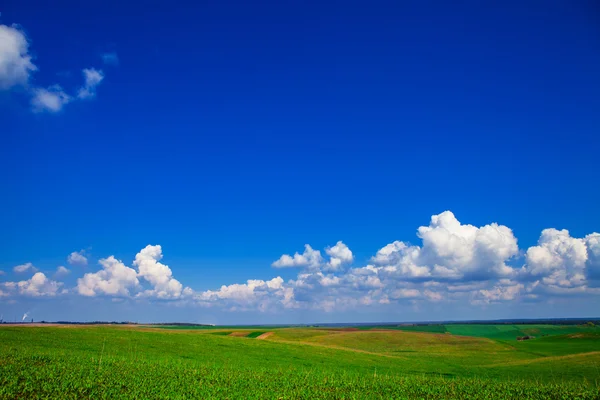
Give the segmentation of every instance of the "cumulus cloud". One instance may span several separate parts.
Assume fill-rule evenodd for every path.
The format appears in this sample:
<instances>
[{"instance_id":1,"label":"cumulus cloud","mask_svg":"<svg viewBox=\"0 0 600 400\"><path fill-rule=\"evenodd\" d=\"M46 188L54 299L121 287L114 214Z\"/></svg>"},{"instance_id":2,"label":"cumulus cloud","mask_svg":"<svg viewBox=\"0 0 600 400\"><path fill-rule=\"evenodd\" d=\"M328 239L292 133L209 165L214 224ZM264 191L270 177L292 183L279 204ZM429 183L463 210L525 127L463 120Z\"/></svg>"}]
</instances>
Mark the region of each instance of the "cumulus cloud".
<instances>
[{"instance_id":1,"label":"cumulus cloud","mask_svg":"<svg viewBox=\"0 0 600 400\"><path fill-rule=\"evenodd\" d=\"M143 295L156 297L162 299L171 299L178 298L182 295L183 289L183 285L177 280L173 278L171 269L166 265L158 262L163 258L161 245L148 245L137 254L135 258L134 265L138 267L139 271L139 276L143 278L153 285L153 289L145 291Z\"/></svg>"},{"instance_id":2,"label":"cumulus cloud","mask_svg":"<svg viewBox=\"0 0 600 400\"><path fill-rule=\"evenodd\" d=\"M79 90L77 96L80 99L86 99L90 98L95 97L96 93L96 87L101 83L104 78L104 74L101 70L97 70L93 68L87 68L82 71L84 78L85 82L83 86Z\"/></svg>"},{"instance_id":3,"label":"cumulus cloud","mask_svg":"<svg viewBox=\"0 0 600 400\"><path fill-rule=\"evenodd\" d=\"M295 308L295 303L293 293L293 288L283 286L284 281L280 276L267 281L261 280L249 280L244 284L223 285L219 290L215 291L208 290L195 296L195 300L205 305L210 305L215 302L224 305L231 310L240 310L257 309L262 311L266 311L280 305L286 308Z\"/></svg>"},{"instance_id":4,"label":"cumulus cloud","mask_svg":"<svg viewBox=\"0 0 600 400\"><path fill-rule=\"evenodd\" d=\"M67 258L67 262L71 265L85 266L88 264L88 260L86 256L85 255L85 251L83 250L78 251L80 252L72 252Z\"/></svg>"},{"instance_id":5,"label":"cumulus cloud","mask_svg":"<svg viewBox=\"0 0 600 400\"><path fill-rule=\"evenodd\" d=\"M600 250L598 243L600 235L595 232L583 238L573 238L568 231L551 228L543 230L537 245L529 248L526 253L526 265L521 269L520 279L531 282L534 293L572 294L589 292L590 279L594 280L597 276Z\"/></svg>"},{"instance_id":6,"label":"cumulus cloud","mask_svg":"<svg viewBox=\"0 0 600 400\"><path fill-rule=\"evenodd\" d=\"M586 271L589 279L600 280L600 233L591 233L584 238L588 252L588 258L586 262L587 271Z\"/></svg>"},{"instance_id":7,"label":"cumulus cloud","mask_svg":"<svg viewBox=\"0 0 600 400\"><path fill-rule=\"evenodd\" d=\"M461 223L452 212L446 211L432 216L429 225L418 227L417 236L421 241L420 246L401 241L394 241L379 249L366 266L347 269L339 268L354 261L353 253L341 242L324 250L330 260L325 260L319 251L306 244L304 253L285 254L272 264L275 268L294 267L302 268L296 278L282 283L282 287L290 289L288 303L300 308L332 310L397 302L440 302L462 300L475 304L487 304L536 298L542 294L597 293L589 289L586 276L600 277L600 235L592 234L583 239L571 238L566 231L544 230L538 244L526 251L525 264L522 268L509 266L516 264L521 254L515 237L511 229L496 222L479 227ZM250 284L223 286L224 288L253 294ZM283 307L277 296L271 296L269 305L278 304ZM208 296L202 300L209 303L214 297ZM267 302L266 294L262 292L261 301ZM222 296L220 303L229 297Z\"/></svg>"},{"instance_id":8,"label":"cumulus cloud","mask_svg":"<svg viewBox=\"0 0 600 400\"><path fill-rule=\"evenodd\" d=\"M121 261L117 259L113 256L98 261L103 269L95 273L86 273L83 277L78 279L77 287L77 291L80 295L87 296L107 295L128 297L132 289L136 288L139 284L136 271L124 265Z\"/></svg>"},{"instance_id":9,"label":"cumulus cloud","mask_svg":"<svg viewBox=\"0 0 600 400\"><path fill-rule=\"evenodd\" d=\"M63 266L58 266L56 271L55 274L57 276L65 276L69 274L70 272L70 270Z\"/></svg>"},{"instance_id":10,"label":"cumulus cloud","mask_svg":"<svg viewBox=\"0 0 600 400\"><path fill-rule=\"evenodd\" d=\"M9 26L5 25L0 25L0 90L6 90L16 86L26 86L29 81L31 73L38 68L32 62L32 58L29 52L29 44L25 33L16 25Z\"/></svg>"},{"instance_id":11,"label":"cumulus cloud","mask_svg":"<svg viewBox=\"0 0 600 400\"><path fill-rule=\"evenodd\" d=\"M22 264L14 267L13 270L13 271L17 273L34 272L38 271L38 270L32 263L28 262L29 263Z\"/></svg>"},{"instance_id":12,"label":"cumulus cloud","mask_svg":"<svg viewBox=\"0 0 600 400\"><path fill-rule=\"evenodd\" d=\"M422 304L437 303L448 306L458 301L477 306L507 302L536 301L553 296L590 296L600 294L600 234L593 233L581 238L572 237L567 230L544 229L537 244L520 251L512 229L494 222L480 227L462 223L449 210L431 217L429 224L417 228L418 245L396 240L382 247L364 264L354 267L355 255L342 241L324 249L324 256L306 243L303 253L284 254L271 265L276 268L298 268L297 275L287 281L278 276L270 280L254 279L222 286L218 289L196 292L175 280L171 268L162 262L163 254L161 245L148 245L136 254L132 267L128 267L113 256L100 260L101 271L86 274L78 280L77 293L86 296L102 295L123 297L166 300L209 307L214 306L226 310L256 310L268 312L295 309L332 311L349 310L380 305L418 307ZM34 292L23 284L9 282L2 285L2 293ZM77 259L83 252L74 252L69 257Z\"/></svg>"},{"instance_id":13,"label":"cumulus cloud","mask_svg":"<svg viewBox=\"0 0 600 400\"><path fill-rule=\"evenodd\" d=\"M52 297L65 292L60 290L63 285L63 283L51 280L42 272L36 272L30 279L17 282L6 282L1 284L6 290L5 295L10 295L15 293L26 296L35 297Z\"/></svg>"},{"instance_id":14,"label":"cumulus cloud","mask_svg":"<svg viewBox=\"0 0 600 400\"><path fill-rule=\"evenodd\" d=\"M342 241L338 241L335 246L326 248L326 254L330 256L330 259L327 265L331 270L337 270L343 265L341 264L351 263L354 259L353 255L351 251Z\"/></svg>"},{"instance_id":15,"label":"cumulus cloud","mask_svg":"<svg viewBox=\"0 0 600 400\"><path fill-rule=\"evenodd\" d=\"M462 224L458 221L452 212L446 211L432 217L429 225L419 227L417 236L422 240L422 246L413 246L400 241L396 241L387 245L379 250L371 260L376 264L384 267L384 272L408 279L435 279L456 280L471 279L475 280L509 276L514 273L513 269L506 265L507 261L518 254L517 240L508 227L493 223L479 228L472 225Z\"/></svg>"},{"instance_id":16,"label":"cumulus cloud","mask_svg":"<svg viewBox=\"0 0 600 400\"><path fill-rule=\"evenodd\" d=\"M323 260L320 251L314 250L310 245L306 244L304 252L301 255L297 252L292 256L285 254L281 256L278 260L272 263L272 266L276 268L301 267L306 268L318 268L322 264Z\"/></svg>"}]
</instances>

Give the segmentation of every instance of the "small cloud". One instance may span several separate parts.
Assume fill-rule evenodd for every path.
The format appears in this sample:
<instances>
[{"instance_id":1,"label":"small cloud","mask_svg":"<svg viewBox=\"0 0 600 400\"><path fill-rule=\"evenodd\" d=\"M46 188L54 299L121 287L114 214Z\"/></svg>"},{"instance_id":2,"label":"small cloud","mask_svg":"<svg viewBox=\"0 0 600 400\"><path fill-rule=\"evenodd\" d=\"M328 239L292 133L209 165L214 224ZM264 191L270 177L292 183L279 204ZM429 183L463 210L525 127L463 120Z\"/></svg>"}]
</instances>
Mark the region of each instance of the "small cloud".
<instances>
[{"instance_id":1,"label":"small cloud","mask_svg":"<svg viewBox=\"0 0 600 400\"><path fill-rule=\"evenodd\" d=\"M87 68L82 70L84 78L84 84L78 89L76 94L69 95L60 85L53 85L46 87L42 87L30 84L31 75L38 69L32 62L32 57L29 51L30 43L23 30L17 25L8 26L0 24L0 90L11 90L17 87L24 87L28 96L30 96L30 102L33 112L45 112L56 113L62 110L65 105L77 99L88 99L96 96L96 88L104 78L103 71L92 68ZM104 63L114 65L119 62L116 53L107 53L102 55ZM58 76L67 76L68 72L59 72Z\"/></svg>"},{"instance_id":2,"label":"small cloud","mask_svg":"<svg viewBox=\"0 0 600 400\"><path fill-rule=\"evenodd\" d=\"M31 62L32 58L29 52L29 44L25 33L16 25L9 26L5 25L0 25L0 90L7 90L17 86L25 86L29 83L30 74L38 68Z\"/></svg>"},{"instance_id":3,"label":"small cloud","mask_svg":"<svg viewBox=\"0 0 600 400\"><path fill-rule=\"evenodd\" d=\"M119 59L116 53L114 52L109 52L107 53L103 53L101 56L104 64L106 65L110 65L115 66L119 64Z\"/></svg>"},{"instance_id":4,"label":"small cloud","mask_svg":"<svg viewBox=\"0 0 600 400\"><path fill-rule=\"evenodd\" d=\"M0 276L5 274L5 272L1 270L0 271Z\"/></svg>"},{"instance_id":5,"label":"small cloud","mask_svg":"<svg viewBox=\"0 0 600 400\"><path fill-rule=\"evenodd\" d=\"M34 297L42 297L47 296L52 297L60 294L59 290L63 283L48 279L42 272L36 272L31 279L25 281L15 282L7 282L3 285L12 292L18 292L19 294Z\"/></svg>"},{"instance_id":6,"label":"small cloud","mask_svg":"<svg viewBox=\"0 0 600 400\"><path fill-rule=\"evenodd\" d=\"M300 255L297 251L293 256L286 254L282 255L279 259L272 263L272 266L276 268L283 268L300 267L317 268L322 262L322 257L319 250L314 250L310 245L306 244L304 252Z\"/></svg>"},{"instance_id":7,"label":"small cloud","mask_svg":"<svg viewBox=\"0 0 600 400\"><path fill-rule=\"evenodd\" d=\"M86 256L84 255L86 251L82 250L78 252L72 252L67 258L67 260L70 265L74 265L85 266L88 264L88 260Z\"/></svg>"},{"instance_id":8,"label":"small cloud","mask_svg":"<svg viewBox=\"0 0 600 400\"><path fill-rule=\"evenodd\" d=\"M46 89L38 88L33 90L33 96L31 103L34 112L42 112L46 111L51 112L58 112L62 110L63 106L71 101L71 97L63 91L59 85L54 85Z\"/></svg>"},{"instance_id":9,"label":"small cloud","mask_svg":"<svg viewBox=\"0 0 600 400\"><path fill-rule=\"evenodd\" d=\"M32 263L29 262L24 264L16 266L13 269L14 272L19 273L24 273L29 271L33 272L37 272L39 270L35 267L34 267Z\"/></svg>"},{"instance_id":10,"label":"small cloud","mask_svg":"<svg viewBox=\"0 0 600 400\"><path fill-rule=\"evenodd\" d=\"M70 270L63 266L58 266L55 275L58 276L64 276L69 274L70 272Z\"/></svg>"},{"instance_id":11,"label":"small cloud","mask_svg":"<svg viewBox=\"0 0 600 400\"><path fill-rule=\"evenodd\" d=\"M104 78L104 74L101 70L97 70L93 68L87 68L82 70L84 77L85 81L84 86L79 89L77 96L80 99L85 99L95 97L96 93L96 88Z\"/></svg>"}]
</instances>

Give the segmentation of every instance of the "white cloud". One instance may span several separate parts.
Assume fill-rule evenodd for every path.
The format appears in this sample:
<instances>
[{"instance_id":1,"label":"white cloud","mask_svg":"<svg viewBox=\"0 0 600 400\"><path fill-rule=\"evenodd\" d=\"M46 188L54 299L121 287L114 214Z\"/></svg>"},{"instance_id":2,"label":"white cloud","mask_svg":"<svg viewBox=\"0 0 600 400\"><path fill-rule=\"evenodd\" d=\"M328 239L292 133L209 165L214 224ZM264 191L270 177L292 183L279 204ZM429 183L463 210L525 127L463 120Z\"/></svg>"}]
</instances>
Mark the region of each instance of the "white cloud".
<instances>
[{"instance_id":1,"label":"white cloud","mask_svg":"<svg viewBox=\"0 0 600 400\"><path fill-rule=\"evenodd\" d=\"M16 86L27 86L31 73L38 68L31 62L32 58L29 52L29 44L26 36L22 30L17 26L0 25L0 90L6 90Z\"/></svg>"},{"instance_id":2,"label":"white cloud","mask_svg":"<svg viewBox=\"0 0 600 400\"><path fill-rule=\"evenodd\" d=\"M2 295L7 296L17 293L21 295L35 297L52 297L65 292L64 290L60 291L63 283L51 280L46 277L44 273L40 272L37 272L28 280L16 282L7 282L0 284L7 291Z\"/></svg>"},{"instance_id":3,"label":"white cloud","mask_svg":"<svg viewBox=\"0 0 600 400\"><path fill-rule=\"evenodd\" d=\"M2 270L0 270L0 276L5 274L6 273Z\"/></svg>"},{"instance_id":4,"label":"white cloud","mask_svg":"<svg viewBox=\"0 0 600 400\"><path fill-rule=\"evenodd\" d=\"M587 287L590 283L587 278L594 279L597 272L600 249L598 244L600 235L596 233L591 234L582 239L572 237L568 231L551 228L543 230L537 245L529 248L526 253L526 263L521 271L520 278L531 281L535 280L535 292L542 293L566 294L571 293L582 293L592 291Z\"/></svg>"},{"instance_id":5,"label":"white cloud","mask_svg":"<svg viewBox=\"0 0 600 400\"><path fill-rule=\"evenodd\" d=\"M146 280L153 285L153 289L144 292L143 295L156 297L162 299L175 299L181 297L183 290L183 286L179 281L173 278L171 269L166 265L158 262L163 258L161 245L148 245L137 254L135 258L134 265L138 267L139 271L138 275Z\"/></svg>"},{"instance_id":6,"label":"white cloud","mask_svg":"<svg viewBox=\"0 0 600 400\"><path fill-rule=\"evenodd\" d=\"M538 244L520 252L512 230L505 226L493 223L479 227L459 222L450 211L432 216L429 225L419 227L417 236L423 241L420 245L412 245L402 241L394 241L378 250L367 265L351 268L346 266L355 261L354 255L342 241L324 249L326 257L306 243L304 253L285 254L272 264L276 268L298 267L297 277L285 281L279 276L270 280L254 279L222 286L218 289L195 292L174 278L171 268L161 262L163 257L161 245L149 245L137 253L131 269L112 256L100 261L103 270L85 275L78 280L77 293L87 296L105 295L137 298L171 300L175 303L218 307L224 310L238 310L283 311L289 308L332 312L384 305L417 308L430 302L441 303L437 308L462 302L466 306L548 299L554 296L590 296L600 294L600 234L593 233L581 238L573 238L567 230L547 229L542 232ZM0 285L3 293L26 292L15 281ZM508 264L516 264L518 259L525 262L521 268L512 268ZM76 259L84 252L75 252L70 255ZM30 264L24 264L23 272L34 267Z\"/></svg>"},{"instance_id":7,"label":"white cloud","mask_svg":"<svg viewBox=\"0 0 600 400\"><path fill-rule=\"evenodd\" d=\"M95 97L96 93L96 87L101 83L104 78L104 74L101 70L97 70L93 68L87 68L82 70L84 76L85 82L83 86L79 90L77 96L80 99L85 99Z\"/></svg>"},{"instance_id":8,"label":"white cloud","mask_svg":"<svg viewBox=\"0 0 600 400\"><path fill-rule=\"evenodd\" d=\"M121 261L117 259L113 256L98 261L103 269L95 273L86 273L83 277L78 279L77 288L78 293L84 296L88 296L107 295L128 297L132 289L136 288L139 284L136 271L124 265Z\"/></svg>"},{"instance_id":9,"label":"white cloud","mask_svg":"<svg viewBox=\"0 0 600 400\"><path fill-rule=\"evenodd\" d=\"M88 264L88 260L86 256L85 255L85 251L83 250L78 251L80 252L72 252L67 258L67 262L71 265L75 265L84 266Z\"/></svg>"},{"instance_id":10,"label":"white cloud","mask_svg":"<svg viewBox=\"0 0 600 400\"><path fill-rule=\"evenodd\" d=\"M540 277L543 284L551 286L569 287L576 286L582 286L585 282L584 270L587 260L587 248L584 241L581 239L572 238L567 230L545 229L541 235L537 246L530 247L527 251L526 256L526 269L532 276Z\"/></svg>"},{"instance_id":11,"label":"white cloud","mask_svg":"<svg viewBox=\"0 0 600 400\"><path fill-rule=\"evenodd\" d=\"M313 248L310 245L306 244L303 254L295 253L293 257L289 255L285 254L281 256L278 260L272 263L272 266L276 268L301 267L310 268L318 268L322 264L323 260L320 251L311 249Z\"/></svg>"},{"instance_id":12,"label":"white cloud","mask_svg":"<svg viewBox=\"0 0 600 400\"><path fill-rule=\"evenodd\" d=\"M352 262L354 258L351 251L342 241L338 241L336 245L332 247L329 247L325 250L326 254L330 256L330 260L327 264L329 270L337 270L344 264Z\"/></svg>"},{"instance_id":13,"label":"white cloud","mask_svg":"<svg viewBox=\"0 0 600 400\"><path fill-rule=\"evenodd\" d=\"M32 90L33 95L31 102L32 108L34 112L58 112L62 110L63 106L71 101L71 97L65 93L59 85L54 85L46 89L44 88L36 88Z\"/></svg>"},{"instance_id":14,"label":"white cloud","mask_svg":"<svg viewBox=\"0 0 600 400\"><path fill-rule=\"evenodd\" d=\"M484 303L488 303L502 301L509 301L514 299L519 296L524 289L524 285L519 283L513 283L505 285L499 285L495 286L491 289L482 289L475 293L475 299L474 303L480 302Z\"/></svg>"},{"instance_id":15,"label":"white cloud","mask_svg":"<svg viewBox=\"0 0 600 400\"><path fill-rule=\"evenodd\" d=\"M506 261L518 254L517 240L509 228L495 223L478 228L472 225L463 225L456 218L452 212L446 211L440 214L432 216L429 226L422 226L418 228L418 237L422 239L423 243L422 247L409 245L400 241L396 241L380 249L372 260L376 264L387 267L386 272L405 278L449 279L453 280L470 279L489 279L495 277L509 276L514 273L513 269L506 265Z\"/></svg>"},{"instance_id":16,"label":"white cloud","mask_svg":"<svg viewBox=\"0 0 600 400\"><path fill-rule=\"evenodd\" d=\"M218 291L205 291L195 296L195 300L205 305L218 304L224 304L232 310L237 310L258 309L262 311L269 310L280 305L289 308L295 307L294 295L293 288L284 287L283 280L280 276L267 281L259 280L249 280L244 284L223 285Z\"/></svg>"},{"instance_id":17,"label":"white cloud","mask_svg":"<svg viewBox=\"0 0 600 400\"><path fill-rule=\"evenodd\" d=\"M580 239L572 238L567 230L545 229L542 232L537 246L533 246L528 249L526 255L526 260L529 272L535 276L547 276L559 269L563 269L578 270L583 269L588 258L586 245L584 240Z\"/></svg>"},{"instance_id":18,"label":"white cloud","mask_svg":"<svg viewBox=\"0 0 600 400\"><path fill-rule=\"evenodd\" d=\"M55 274L57 276L64 276L69 274L70 272L70 270L63 266L58 266L56 271Z\"/></svg>"},{"instance_id":19,"label":"white cloud","mask_svg":"<svg viewBox=\"0 0 600 400\"><path fill-rule=\"evenodd\" d=\"M585 242L587 247L588 253L588 259L586 263L588 277L591 279L600 280L600 233L593 233L585 236Z\"/></svg>"},{"instance_id":20,"label":"white cloud","mask_svg":"<svg viewBox=\"0 0 600 400\"><path fill-rule=\"evenodd\" d=\"M31 263L29 262L24 264L16 266L13 269L13 271L17 273L34 272L38 271L38 269Z\"/></svg>"},{"instance_id":21,"label":"white cloud","mask_svg":"<svg viewBox=\"0 0 600 400\"><path fill-rule=\"evenodd\" d=\"M9 26L0 24L0 90L8 90L20 86L27 88L27 92L30 97L31 108L33 112L46 112L55 113L61 111L65 105L77 99L86 99L95 97L97 87L104 78L103 72L94 68L86 68L82 70L84 81L83 86L79 88L74 96L67 93L61 86L56 84L46 87L30 85L31 74L38 69L32 62L32 57L29 52L29 41L23 31L16 25ZM108 53L102 57L105 63L114 63L119 60L114 53Z\"/></svg>"},{"instance_id":22,"label":"white cloud","mask_svg":"<svg viewBox=\"0 0 600 400\"><path fill-rule=\"evenodd\" d=\"M114 52L106 52L108 53L103 53L101 56L104 64L108 65L112 65L115 66L119 64L119 59L116 53Z\"/></svg>"}]
</instances>

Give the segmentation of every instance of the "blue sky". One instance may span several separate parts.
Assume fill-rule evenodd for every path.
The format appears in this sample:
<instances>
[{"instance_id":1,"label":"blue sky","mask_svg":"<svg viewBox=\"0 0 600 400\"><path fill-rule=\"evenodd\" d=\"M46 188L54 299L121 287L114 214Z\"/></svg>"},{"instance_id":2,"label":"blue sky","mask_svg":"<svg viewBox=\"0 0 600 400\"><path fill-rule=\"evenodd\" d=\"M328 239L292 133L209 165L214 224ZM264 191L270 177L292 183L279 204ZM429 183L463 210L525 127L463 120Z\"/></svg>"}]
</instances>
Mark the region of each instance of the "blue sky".
<instances>
[{"instance_id":1,"label":"blue sky","mask_svg":"<svg viewBox=\"0 0 600 400\"><path fill-rule=\"evenodd\" d=\"M600 186L598 182L600 138L600 14L592 2L505 2L496 4L431 2L202 2L180 6L157 2L108 2L100 6L83 2L38 3L11 0L0 9L0 215L0 315L18 320L26 312L36 319L100 319L226 323L380 321L491 318L597 316L600 272Z\"/></svg>"}]
</instances>

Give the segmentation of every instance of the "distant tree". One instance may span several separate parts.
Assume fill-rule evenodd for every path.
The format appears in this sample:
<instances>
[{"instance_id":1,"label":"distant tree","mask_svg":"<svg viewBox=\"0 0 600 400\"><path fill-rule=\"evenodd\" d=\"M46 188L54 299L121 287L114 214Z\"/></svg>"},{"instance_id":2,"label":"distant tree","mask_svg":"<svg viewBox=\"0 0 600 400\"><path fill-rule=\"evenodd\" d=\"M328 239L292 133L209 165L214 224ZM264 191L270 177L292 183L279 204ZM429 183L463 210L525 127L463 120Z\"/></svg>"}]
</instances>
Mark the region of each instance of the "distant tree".
<instances>
[{"instance_id":1,"label":"distant tree","mask_svg":"<svg viewBox=\"0 0 600 400\"><path fill-rule=\"evenodd\" d=\"M595 322L589 321L588 321L585 325L589 327L594 327L597 326L593 323Z\"/></svg>"}]
</instances>

